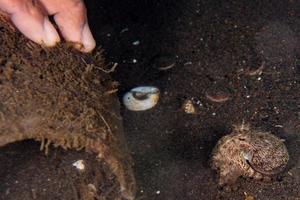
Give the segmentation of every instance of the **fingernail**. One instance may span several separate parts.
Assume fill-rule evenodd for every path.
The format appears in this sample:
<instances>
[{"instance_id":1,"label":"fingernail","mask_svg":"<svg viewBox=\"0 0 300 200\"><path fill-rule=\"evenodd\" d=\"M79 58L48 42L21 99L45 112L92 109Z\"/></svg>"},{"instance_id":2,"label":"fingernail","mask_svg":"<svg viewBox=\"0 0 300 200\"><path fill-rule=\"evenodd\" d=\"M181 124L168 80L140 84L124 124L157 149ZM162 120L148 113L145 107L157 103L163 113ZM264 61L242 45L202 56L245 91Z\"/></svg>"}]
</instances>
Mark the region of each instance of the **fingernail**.
<instances>
[{"instance_id":1,"label":"fingernail","mask_svg":"<svg viewBox=\"0 0 300 200\"><path fill-rule=\"evenodd\" d=\"M81 36L82 40L83 48L80 50L84 52L89 52L93 50L95 48L96 44L96 43L90 30L88 23L86 23L83 28L82 31L82 38Z\"/></svg>"},{"instance_id":2,"label":"fingernail","mask_svg":"<svg viewBox=\"0 0 300 200\"><path fill-rule=\"evenodd\" d=\"M54 46L59 42L60 42L60 38L59 35L56 30L52 24L47 17L46 19L45 17L44 24L44 34L43 43L47 46L49 47Z\"/></svg>"}]
</instances>

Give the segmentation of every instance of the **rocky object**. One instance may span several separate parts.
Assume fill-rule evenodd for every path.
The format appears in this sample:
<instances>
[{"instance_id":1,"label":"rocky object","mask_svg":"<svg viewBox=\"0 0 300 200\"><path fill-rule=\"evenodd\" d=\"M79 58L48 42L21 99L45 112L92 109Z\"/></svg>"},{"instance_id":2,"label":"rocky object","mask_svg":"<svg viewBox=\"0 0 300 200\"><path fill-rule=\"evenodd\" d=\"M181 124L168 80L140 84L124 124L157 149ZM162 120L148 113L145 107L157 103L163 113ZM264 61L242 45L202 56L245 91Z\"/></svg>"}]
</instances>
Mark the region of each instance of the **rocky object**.
<instances>
[{"instance_id":1,"label":"rocky object","mask_svg":"<svg viewBox=\"0 0 300 200\"><path fill-rule=\"evenodd\" d=\"M211 164L213 169L219 171L219 182L220 186L234 183L238 177L253 178L259 180L270 180L285 169L289 159L289 155L283 140L270 133L251 129L249 125L244 125L245 124L236 127L231 134L227 135L220 139L212 153Z\"/></svg>"},{"instance_id":2,"label":"rocky object","mask_svg":"<svg viewBox=\"0 0 300 200\"><path fill-rule=\"evenodd\" d=\"M92 54L84 55L71 49L65 44L50 49L41 47L29 41L20 34L16 33L3 22L0 26L0 141L0 147L26 139L33 139L41 142L41 147L47 152L49 145L66 149L74 149L79 150L84 149L98 157L99 162L108 166L100 169L108 169L101 174L106 174L105 180L98 181L100 185L94 185L101 188L101 182L110 181L111 187L115 194L113 199L134 199L135 193L135 181L132 170L132 160L123 135L122 120L119 111L120 105L115 93L117 84L110 77L104 68L104 61L99 51ZM109 199L103 194L97 194L99 199Z\"/></svg>"}]
</instances>

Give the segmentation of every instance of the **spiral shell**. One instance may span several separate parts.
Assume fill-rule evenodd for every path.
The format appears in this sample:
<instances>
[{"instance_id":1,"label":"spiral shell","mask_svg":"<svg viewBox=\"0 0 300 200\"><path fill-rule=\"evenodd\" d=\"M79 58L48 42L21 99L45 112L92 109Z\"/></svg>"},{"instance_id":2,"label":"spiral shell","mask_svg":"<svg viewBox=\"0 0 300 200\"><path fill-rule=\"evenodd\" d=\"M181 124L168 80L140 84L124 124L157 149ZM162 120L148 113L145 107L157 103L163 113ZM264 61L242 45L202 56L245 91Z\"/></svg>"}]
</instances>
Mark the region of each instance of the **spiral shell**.
<instances>
[{"instance_id":1,"label":"spiral shell","mask_svg":"<svg viewBox=\"0 0 300 200\"><path fill-rule=\"evenodd\" d=\"M132 89L123 96L123 103L128 110L135 111L142 111L147 110L152 108L158 103L160 92L158 88L150 86L140 86Z\"/></svg>"},{"instance_id":2,"label":"spiral shell","mask_svg":"<svg viewBox=\"0 0 300 200\"><path fill-rule=\"evenodd\" d=\"M239 176L246 177L262 180L266 179L269 180L284 170L289 160L289 155L286 147L284 144L283 140L268 132L252 130L247 126L239 126L230 134L221 138L214 149L212 155L212 168L219 171L220 178L218 183L221 185L234 183Z\"/></svg>"}]
</instances>

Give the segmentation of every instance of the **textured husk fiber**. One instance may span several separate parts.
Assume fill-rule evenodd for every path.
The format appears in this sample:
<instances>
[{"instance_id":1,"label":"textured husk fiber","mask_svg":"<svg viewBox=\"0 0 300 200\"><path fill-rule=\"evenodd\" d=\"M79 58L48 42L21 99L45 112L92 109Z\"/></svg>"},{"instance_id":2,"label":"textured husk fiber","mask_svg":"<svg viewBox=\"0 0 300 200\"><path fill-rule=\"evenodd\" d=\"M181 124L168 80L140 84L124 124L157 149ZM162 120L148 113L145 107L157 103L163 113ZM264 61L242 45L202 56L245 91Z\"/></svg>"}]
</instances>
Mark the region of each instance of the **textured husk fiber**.
<instances>
[{"instance_id":1,"label":"textured husk fiber","mask_svg":"<svg viewBox=\"0 0 300 200\"><path fill-rule=\"evenodd\" d=\"M98 170L109 170L105 173L115 177L114 187L116 194L113 199L133 199L135 194L135 182L132 171L132 160L126 145L122 127L122 119L119 113L119 102L115 93L117 85L110 77L105 68L104 62L100 52L92 54L82 54L64 45L50 49L41 47L29 41L20 34L15 32L5 23L0 22L0 29L0 147L23 140L33 139L41 142L41 148L47 152L49 145L66 149L85 150L89 153L94 154L98 157L99 163L106 163L107 167ZM102 197L98 199L108 199Z\"/></svg>"}]
</instances>

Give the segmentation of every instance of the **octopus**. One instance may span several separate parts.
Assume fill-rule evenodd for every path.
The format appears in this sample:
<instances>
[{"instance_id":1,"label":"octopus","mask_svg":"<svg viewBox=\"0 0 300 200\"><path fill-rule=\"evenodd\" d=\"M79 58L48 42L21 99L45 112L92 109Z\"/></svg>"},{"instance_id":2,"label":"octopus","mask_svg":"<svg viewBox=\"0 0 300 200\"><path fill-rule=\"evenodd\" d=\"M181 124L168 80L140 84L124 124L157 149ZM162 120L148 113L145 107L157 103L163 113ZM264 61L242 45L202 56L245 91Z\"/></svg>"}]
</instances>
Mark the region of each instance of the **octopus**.
<instances>
[{"instance_id":1,"label":"octopus","mask_svg":"<svg viewBox=\"0 0 300 200\"><path fill-rule=\"evenodd\" d=\"M238 177L251 178L258 180L271 180L284 170L289 160L289 156L288 151L284 143L284 140L277 137L269 132L265 132L257 130L252 130L249 125L244 125L235 127L232 133L221 138L213 150L211 160L211 165L213 169L219 172L219 186L234 184Z\"/></svg>"}]
</instances>

